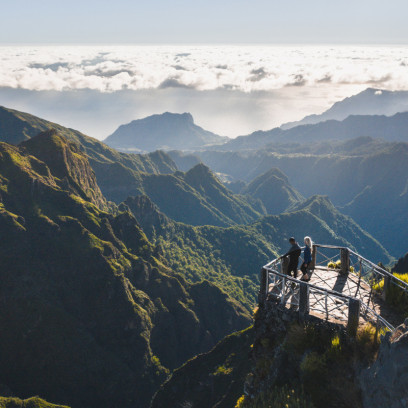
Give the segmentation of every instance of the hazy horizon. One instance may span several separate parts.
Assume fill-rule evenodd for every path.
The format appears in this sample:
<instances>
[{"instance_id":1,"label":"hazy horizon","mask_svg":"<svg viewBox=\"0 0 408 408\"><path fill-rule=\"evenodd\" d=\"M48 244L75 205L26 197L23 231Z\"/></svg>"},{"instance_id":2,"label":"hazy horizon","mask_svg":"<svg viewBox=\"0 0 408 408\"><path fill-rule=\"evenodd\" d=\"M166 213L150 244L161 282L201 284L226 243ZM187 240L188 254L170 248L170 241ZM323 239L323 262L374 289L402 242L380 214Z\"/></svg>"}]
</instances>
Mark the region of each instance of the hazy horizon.
<instances>
[{"instance_id":1,"label":"hazy horizon","mask_svg":"<svg viewBox=\"0 0 408 408\"><path fill-rule=\"evenodd\" d=\"M334 103L371 87L392 90L408 90L408 46L330 46L318 45L289 46L283 44L278 46L196 45L167 46L163 45L149 46L0 46L0 104L18 110L22 110L75 129L103 140L123 123L168 111L177 113L190 112L198 125L221 135L234 137L258 130L267 130L287 122L299 120L308 115L322 113Z\"/></svg>"}]
</instances>

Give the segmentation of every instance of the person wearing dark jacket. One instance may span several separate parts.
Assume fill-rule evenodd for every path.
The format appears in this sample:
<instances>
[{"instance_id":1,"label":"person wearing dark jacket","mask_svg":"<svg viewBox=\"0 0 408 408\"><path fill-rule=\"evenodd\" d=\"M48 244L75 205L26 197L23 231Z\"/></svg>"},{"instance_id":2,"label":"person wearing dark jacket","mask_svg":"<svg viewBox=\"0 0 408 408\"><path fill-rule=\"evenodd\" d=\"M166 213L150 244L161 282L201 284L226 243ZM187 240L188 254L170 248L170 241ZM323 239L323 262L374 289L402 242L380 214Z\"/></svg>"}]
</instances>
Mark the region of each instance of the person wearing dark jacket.
<instances>
[{"instance_id":1,"label":"person wearing dark jacket","mask_svg":"<svg viewBox=\"0 0 408 408\"><path fill-rule=\"evenodd\" d=\"M300 269L301 269L303 275L301 279L301 280L308 281L310 280L310 275L306 272L309 267L312 261L312 255L311 255L313 243L310 237L308 236L307 235L304 239L305 246L304 251L304 260L302 264Z\"/></svg>"},{"instance_id":2,"label":"person wearing dark jacket","mask_svg":"<svg viewBox=\"0 0 408 408\"><path fill-rule=\"evenodd\" d=\"M288 240L291 245L288 252L286 253L282 256L279 258L281 259L287 256L289 257L289 263L287 271L287 275L292 276L291 272L293 271L293 275L296 279L297 277L297 270L299 258L301 253L301 249L299 245L297 244L296 239L292 237Z\"/></svg>"}]
</instances>

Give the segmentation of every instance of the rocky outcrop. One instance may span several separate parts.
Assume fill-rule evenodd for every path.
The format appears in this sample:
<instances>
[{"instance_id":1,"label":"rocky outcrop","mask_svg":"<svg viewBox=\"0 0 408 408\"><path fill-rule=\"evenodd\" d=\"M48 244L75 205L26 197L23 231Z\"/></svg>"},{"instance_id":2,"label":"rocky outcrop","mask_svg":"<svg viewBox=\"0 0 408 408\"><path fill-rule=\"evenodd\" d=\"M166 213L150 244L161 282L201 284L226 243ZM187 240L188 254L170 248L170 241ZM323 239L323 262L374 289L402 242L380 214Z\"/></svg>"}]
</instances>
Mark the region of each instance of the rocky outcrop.
<instances>
[{"instance_id":1,"label":"rocky outcrop","mask_svg":"<svg viewBox=\"0 0 408 408\"><path fill-rule=\"evenodd\" d=\"M399 326L393 334L389 332L383 337L378 356L375 362L372 366L361 373L360 380L363 398L363 404L364 408L408 408L408 317L403 324Z\"/></svg>"}]
</instances>

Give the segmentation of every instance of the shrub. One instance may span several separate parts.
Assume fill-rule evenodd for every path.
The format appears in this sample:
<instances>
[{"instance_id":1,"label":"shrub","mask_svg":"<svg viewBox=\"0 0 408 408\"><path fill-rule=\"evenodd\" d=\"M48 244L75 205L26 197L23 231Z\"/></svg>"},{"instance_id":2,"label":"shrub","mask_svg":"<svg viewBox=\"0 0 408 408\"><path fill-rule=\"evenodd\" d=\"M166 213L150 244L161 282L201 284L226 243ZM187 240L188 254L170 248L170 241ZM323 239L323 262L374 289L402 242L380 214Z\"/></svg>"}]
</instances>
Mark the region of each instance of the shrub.
<instances>
[{"instance_id":1,"label":"shrub","mask_svg":"<svg viewBox=\"0 0 408 408\"><path fill-rule=\"evenodd\" d=\"M337 260L336 262L331 261L327 264L327 268L332 269L341 269L341 260ZM353 266L350 266L349 270L352 272L355 270Z\"/></svg>"},{"instance_id":2,"label":"shrub","mask_svg":"<svg viewBox=\"0 0 408 408\"><path fill-rule=\"evenodd\" d=\"M330 339L318 330L314 324L308 324L305 326L295 323L289 327L286 339L285 345L285 349L298 355L302 355L306 350L311 349L324 349L329 343Z\"/></svg>"},{"instance_id":3,"label":"shrub","mask_svg":"<svg viewBox=\"0 0 408 408\"><path fill-rule=\"evenodd\" d=\"M257 305L253 310L253 317L255 320L258 316L259 311L259 307Z\"/></svg>"},{"instance_id":4,"label":"shrub","mask_svg":"<svg viewBox=\"0 0 408 408\"><path fill-rule=\"evenodd\" d=\"M219 366L218 366L214 373L213 372L214 376L223 375L228 375L233 372L233 368L229 367L224 366L226 365L221 365Z\"/></svg>"},{"instance_id":5,"label":"shrub","mask_svg":"<svg viewBox=\"0 0 408 408\"><path fill-rule=\"evenodd\" d=\"M305 379L311 379L315 382L321 382L326 378L327 372L326 357L316 352L311 352L304 357L301 363L300 368L302 375Z\"/></svg>"},{"instance_id":6,"label":"shrub","mask_svg":"<svg viewBox=\"0 0 408 408\"><path fill-rule=\"evenodd\" d=\"M237 401L237 402L234 408L241 408L243 407L244 399L245 401L245 397L243 394Z\"/></svg>"},{"instance_id":7,"label":"shrub","mask_svg":"<svg viewBox=\"0 0 408 408\"><path fill-rule=\"evenodd\" d=\"M397 286L392 283L391 282L387 289L386 295L386 299L387 303L397 309L405 315L408 315L408 293L404 291L404 290ZM373 290L379 293L383 292L384 284L384 279L381 280L373 285ZM408 283L408 273L402 274L397 274L397 273L393 275L399 279L407 283Z\"/></svg>"},{"instance_id":8,"label":"shrub","mask_svg":"<svg viewBox=\"0 0 408 408\"><path fill-rule=\"evenodd\" d=\"M282 387L275 387L259 394L254 398L252 399L248 397L241 396L237 402L235 408L314 408L310 400L306 395L303 390L297 390L286 385Z\"/></svg>"},{"instance_id":9,"label":"shrub","mask_svg":"<svg viewBox=\"0 0 408 408\"><path fill-rule=\"evenodd\" d=\"M330 346L327 351L326 353L328 358L332 360L338 360L340 357L342 350L342 348L339 335L337 334L332 338Z\"/></svg>"},{"instance_id":10,"label":"shrub","mask_svg":"<svg viewBox=\"0 0 408 408\"><path fill-rule=\"evenodd\" d=\"M372 323L368 323L359 328L357 332L356 341L357 351L360 356L370 361L374 359L378 350L380 342L381 336L385 334L386 330L384 329L380 329L377 331L376 327Z\"/></svg>"}]
</instances>

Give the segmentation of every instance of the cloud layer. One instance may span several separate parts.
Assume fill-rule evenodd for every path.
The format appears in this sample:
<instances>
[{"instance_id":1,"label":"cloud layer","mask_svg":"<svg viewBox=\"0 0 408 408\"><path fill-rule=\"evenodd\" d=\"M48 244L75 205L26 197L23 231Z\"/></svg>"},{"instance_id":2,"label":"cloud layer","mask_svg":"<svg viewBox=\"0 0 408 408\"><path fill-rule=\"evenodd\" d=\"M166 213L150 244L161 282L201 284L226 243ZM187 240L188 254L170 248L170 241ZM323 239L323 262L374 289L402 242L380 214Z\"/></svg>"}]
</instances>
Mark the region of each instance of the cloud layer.
<instances>
[{"instance_id":1,"label":"cloud layer","mask_svg":"<svg viewBox=\"0 0 408 408\"><path fill-rule=\"evenodd\" d=\"M203 91L224 89L245 92L278 90L287 87L323 87L347 85L380 87L387 89L408 89L408 47L340 46L120 46L33 46L19 47L0 47L0 87L7 87L31 90L47 90L66 91L80 89L88 89L104 92L112 92L122 90L137 90L179 88Z\"/></svg>"}]
</instances>

